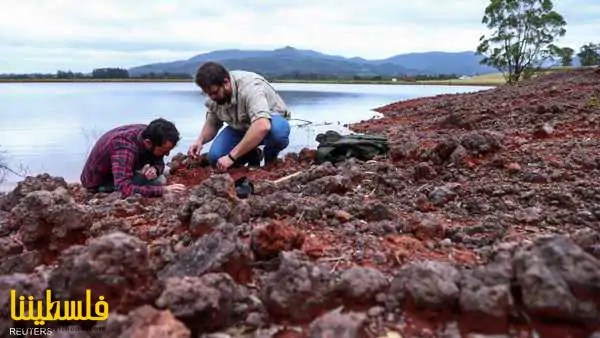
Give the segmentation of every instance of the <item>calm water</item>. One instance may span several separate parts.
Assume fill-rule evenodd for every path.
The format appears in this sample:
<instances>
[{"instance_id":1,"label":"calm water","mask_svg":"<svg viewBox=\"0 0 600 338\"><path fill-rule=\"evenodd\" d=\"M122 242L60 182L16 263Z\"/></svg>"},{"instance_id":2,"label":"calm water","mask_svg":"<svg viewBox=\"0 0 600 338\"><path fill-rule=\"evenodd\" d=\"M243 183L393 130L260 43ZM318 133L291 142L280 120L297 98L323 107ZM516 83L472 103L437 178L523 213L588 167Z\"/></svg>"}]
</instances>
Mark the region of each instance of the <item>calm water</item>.
<instances>
[{"instance_id":1,"label":"calm water","mask_svg":"<svg viewBox=\"0 0 600 338\"><path fill-rule=\"evenodd\" d=\"M81 169L88 153L94 142L102 133L118 125L132 123L147 123L160 116L175 122L183 138L171 155L186 151L190 143L196 138L204 120L204 98L192 83L36 83L30 84L12 83L0 85L0 152L9 165L20 169L30 175L46 172L54 176L61 176L70 182L78 182ZM293 120L289 146L286 151L296 152L305 147L316 147L315 137L318 133L331 129L347 133L342 124L364 120L378 115L372 109L398 100L447 93L469 92L487 89L487 87L431 86L314 84L275 84L291 110L294 118L311 121L307 127L303 121ZM0 186L0 190L10 190L23 177L8 175ZM208 150L209 144L203 150Z\"/></svg>"}]
</instances>

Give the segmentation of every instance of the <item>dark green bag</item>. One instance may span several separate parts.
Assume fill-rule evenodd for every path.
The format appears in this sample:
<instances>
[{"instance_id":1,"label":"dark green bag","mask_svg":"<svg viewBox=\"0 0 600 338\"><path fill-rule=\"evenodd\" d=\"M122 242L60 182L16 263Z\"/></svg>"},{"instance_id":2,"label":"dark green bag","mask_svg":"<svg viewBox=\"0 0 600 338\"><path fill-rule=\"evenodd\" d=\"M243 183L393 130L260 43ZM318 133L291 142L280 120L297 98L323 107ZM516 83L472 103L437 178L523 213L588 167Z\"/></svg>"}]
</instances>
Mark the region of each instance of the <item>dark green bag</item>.
<instances>
[{"instance_id":1,"label":"dark green bag","mask_svg":"<svg viewBox=\"0 0 600 338\"><path fill-rule=\"evenodd\" d=\"M380 135L362 135L356 134L346 135L342 135L332 130L317 135L316 140L320 144L317 148L315 162L318 164L329 161L335 163L351 158L356 158L365 161L371 160L375 155L386 155L389 149L387 137Z\"/></svg>"}]
</instances>

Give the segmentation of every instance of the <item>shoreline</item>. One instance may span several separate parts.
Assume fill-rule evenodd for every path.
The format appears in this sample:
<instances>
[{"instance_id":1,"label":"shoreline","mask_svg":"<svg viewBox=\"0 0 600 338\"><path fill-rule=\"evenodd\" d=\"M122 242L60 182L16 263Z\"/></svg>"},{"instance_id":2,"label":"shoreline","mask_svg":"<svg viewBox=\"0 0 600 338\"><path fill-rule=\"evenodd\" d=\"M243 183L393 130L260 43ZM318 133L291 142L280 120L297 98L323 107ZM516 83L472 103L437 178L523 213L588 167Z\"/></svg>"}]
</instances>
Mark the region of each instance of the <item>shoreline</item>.
<instances>
[{"instance_id":1,"label":"shoreline","mask_svg":"<svg viewBox=\"0 0 600 338\"><path fill-rule=\"evenodd\" d=\"M384 85L433 85L456 86L479 86L496 87L502 85L496 81L478 81L462 82L456 78L451 80L429 80L409 82L407 81L382 81L360 80L316 80L312 81L294 80L272 80L271 83L289 83L312 84L361 84ZM146 79L132 78L130 79L0 79L0 84L9 83L187 83L185 82L193 83L192 79Z\"/></svg>"},{"instance_id":2,"label":"shoreline","mask_svg":"<svg viewBox=\"0 0 600 338\"><path fill-rule=\"evenodd\" d=\"M345 127L353 133L362 133L359 128L365 123L373 122L377 124L377 120L385 119L387 116L385 107L397 106L403 104L410 104L413 102L422 102L434 100L441 96L461 95L463 93L454 93L452 94L442 94L426 96L410 99L395 101L390 102L384 105L371 108L371 111L381 116L376 118L372 117L367 119L358 120L354 122L345 124ZM5 179L10 176L18 176L13 174L8 173L3 182L0 182L0 195L4 193L9 193L15 189L18 185L18 183L24 181L26 177L35 177L39 175L47 174L53 176L55 175L48 172L40 172L28 174L13 182L9 182ZM101 81L83 81L60 80L56 81L38 81L41 82L103 82ZM67 184L80 184L79 180L71 181L66 180ZM140 81L143 82L187 82L185 81ZM315 82L293 82L296 83L317 83ZM418 83L405 83L411 85L418 85ZM316 148L306 148L310 150L316 150ZM39 82L37 81L22 81L25 82ZM109 82L121 82L119 81L106 81ZM125 82L137 82L135 81L122 81ZM0 79L0 85L4 82ZM16 83L20 81L12 81ZM475 87L479 85L471 85ZM63 176L55 176L59 177Z\"/></svg>"}]
</instances>

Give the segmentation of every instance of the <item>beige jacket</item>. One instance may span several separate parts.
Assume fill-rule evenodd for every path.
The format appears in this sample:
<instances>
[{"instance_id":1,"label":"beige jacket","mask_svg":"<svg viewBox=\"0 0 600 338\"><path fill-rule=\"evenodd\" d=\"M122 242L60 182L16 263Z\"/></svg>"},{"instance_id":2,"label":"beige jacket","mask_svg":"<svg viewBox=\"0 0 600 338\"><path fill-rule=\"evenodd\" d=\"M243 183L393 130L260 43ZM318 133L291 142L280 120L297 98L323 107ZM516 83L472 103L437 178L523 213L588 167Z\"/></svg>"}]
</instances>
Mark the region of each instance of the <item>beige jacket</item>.
<instances>
[{"instance_id":1,"label":"beige jacket","mask_svg":"<svg viewBox=\"0 0 600 338\"><path fill-rule=\"evenodd\" d=\"M251 123L260 118L269 118L275 114L279 114L289 119L290 114L283 100L271 85L261 76L255 73L245 71L235 70L229 72L231 80L232 92L231 104L219 105L208 97L204 105L207 107L206 123L211 124L217 131L226 123L236 130L245 131L249 129Z\"/></svg>"}]
</instances>

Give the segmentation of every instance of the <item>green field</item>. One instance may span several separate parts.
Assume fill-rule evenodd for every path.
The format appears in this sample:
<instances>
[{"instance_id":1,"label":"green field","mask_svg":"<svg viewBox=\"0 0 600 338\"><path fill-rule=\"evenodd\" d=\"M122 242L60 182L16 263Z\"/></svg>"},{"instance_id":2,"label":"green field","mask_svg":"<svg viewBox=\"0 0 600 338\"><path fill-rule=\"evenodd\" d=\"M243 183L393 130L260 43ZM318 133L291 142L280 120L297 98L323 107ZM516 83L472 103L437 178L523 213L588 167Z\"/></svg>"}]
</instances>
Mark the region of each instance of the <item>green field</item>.
<instances>
[{"instance_id":1,"label":"green field","mask_svg":"<svg viewBox=\"0 0 600 338\"><path fill-rule=\"evenodd\" d=\"M418 82L421 84L452 85L470 85L493 86L497 86L502 85L506 83L505 79L501 73L492 73L488 74L480 75L462 79L440 80L428 80Z\"/></svg>"}]
</instances>

